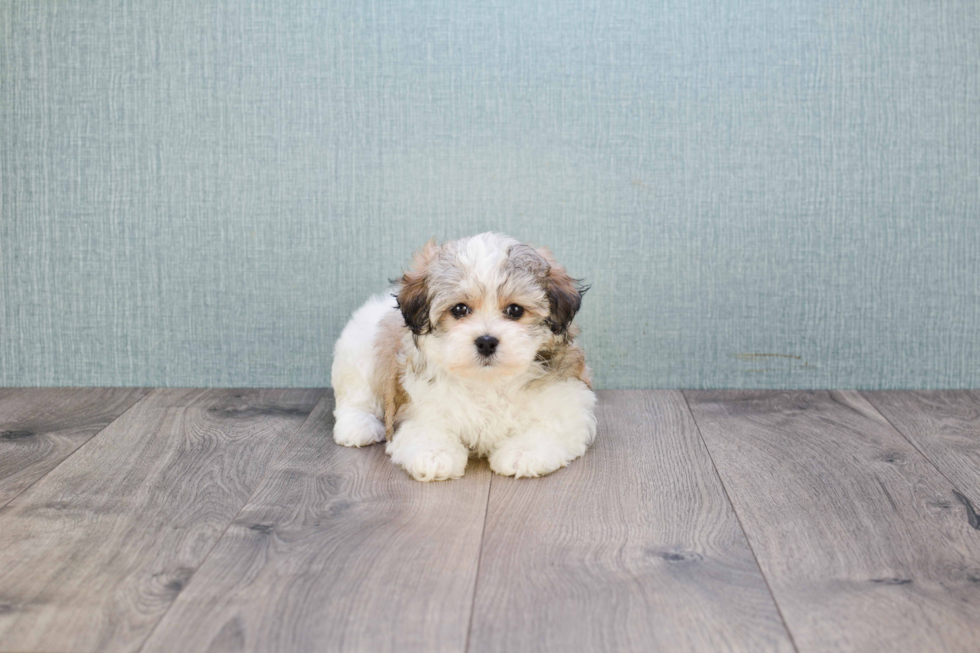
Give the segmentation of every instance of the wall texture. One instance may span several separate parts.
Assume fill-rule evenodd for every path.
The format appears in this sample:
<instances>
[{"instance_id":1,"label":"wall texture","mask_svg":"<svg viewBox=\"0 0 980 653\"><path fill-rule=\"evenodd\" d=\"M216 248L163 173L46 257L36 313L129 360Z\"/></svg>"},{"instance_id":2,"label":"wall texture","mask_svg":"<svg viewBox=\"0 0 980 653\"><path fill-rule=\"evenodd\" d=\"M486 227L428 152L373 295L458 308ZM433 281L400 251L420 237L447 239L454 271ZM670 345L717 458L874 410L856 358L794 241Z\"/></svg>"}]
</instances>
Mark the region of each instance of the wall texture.
<instances>
[{"instance_id":1,"label":"wall texture","mask_svg":"<svg viewBox=\"0 0 980 653\"><path fill-rule=\"evenodd\" d=\"M601 387L980 387L980 4L973 0L714 1L404 1L6 0L0 6L0 385L328 385L332 344L350 311L395 275L430 234L446 239L491 229L550 246L570 269L595 284L580 316L586 346Z\"/></svg>"}]
</instances>

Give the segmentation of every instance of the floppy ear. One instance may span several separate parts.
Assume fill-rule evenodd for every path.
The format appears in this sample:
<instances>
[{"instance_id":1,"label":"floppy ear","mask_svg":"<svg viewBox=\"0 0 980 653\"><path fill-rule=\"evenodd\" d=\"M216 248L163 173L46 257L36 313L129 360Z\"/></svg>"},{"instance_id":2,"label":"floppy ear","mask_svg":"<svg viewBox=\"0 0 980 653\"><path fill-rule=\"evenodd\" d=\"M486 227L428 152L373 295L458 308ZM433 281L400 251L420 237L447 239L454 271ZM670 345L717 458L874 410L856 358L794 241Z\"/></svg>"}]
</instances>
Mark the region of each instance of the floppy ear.
<instances>
[{"instance_id":1,"label":"floppy ear","mask_svg":"<svg viewBox=\"0 0 980 653\"><path fill-rule=\"evenodd\" d=\"M425 246L414 255L411 269L397 280L398 291L395 296L406 325L415 335L420 335L430 332L429 316L430 304L428 293L428 268L439 248L433 237Z\"/></svg>"},{"instance_id":2,"label":"floppy ear","mask_svg":"<svg viewBox=\"0 0 980 653\"><path fill-rule=\"evenodd\" d=\"M581 306L583 294L588 290L588 286L582 285L580 280L572 279L562 266L558 264L552 253L546 248L540 248L536 251L548 262L549 268L544 281L545 290L549 302L551 315L546 321L554 334L560 335L565 333Z\"/></svg>"}]
</instances>

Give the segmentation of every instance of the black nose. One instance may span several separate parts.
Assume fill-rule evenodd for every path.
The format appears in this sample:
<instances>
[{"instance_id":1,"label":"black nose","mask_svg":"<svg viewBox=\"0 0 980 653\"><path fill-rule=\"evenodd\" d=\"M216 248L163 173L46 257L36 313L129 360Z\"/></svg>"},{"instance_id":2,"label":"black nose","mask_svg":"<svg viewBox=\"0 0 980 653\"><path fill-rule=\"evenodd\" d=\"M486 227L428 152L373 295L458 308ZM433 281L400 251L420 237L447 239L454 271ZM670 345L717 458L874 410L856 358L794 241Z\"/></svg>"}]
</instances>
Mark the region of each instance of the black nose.
<instances>
[{"instance_id":1,"label":"black nose","mask_svg":"<svg viewBox=\"0 0 980 653\"><path fill-rule=\"evenodd\" d=\"M499 341L497 338L489 335L483 335L475 339L475 344L478 351L482 356L487 357L491 356L495 351Z\"/></svg>"}]
</instances>

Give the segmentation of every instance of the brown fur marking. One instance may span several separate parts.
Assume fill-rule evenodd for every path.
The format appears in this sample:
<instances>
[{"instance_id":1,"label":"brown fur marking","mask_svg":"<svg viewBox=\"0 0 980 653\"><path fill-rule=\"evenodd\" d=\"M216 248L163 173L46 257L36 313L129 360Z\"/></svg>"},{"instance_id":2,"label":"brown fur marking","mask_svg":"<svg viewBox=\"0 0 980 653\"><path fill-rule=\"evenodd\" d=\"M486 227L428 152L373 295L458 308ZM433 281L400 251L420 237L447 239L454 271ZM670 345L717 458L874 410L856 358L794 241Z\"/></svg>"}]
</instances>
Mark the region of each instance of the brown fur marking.
<instances>
[{"instance_id":1,"label":"brown fur marking","mask_svg":"<svg viewBox=\"0 0 980 653\"><path fill-rule=\"evenodd\" d=\"M567 335L569 344L564 344L559 338L556 342L556 346L552 349L539 351L537 355L538 362L546 367L548 373L543 377L533 382L539 384L553 381L557 378L575 378L585 383L588 388L592 390L592 378L591 371L586 362L584 351L572 342L578 334L578 328L570 325Z\"/></svg>"},{"instance_id":2,"label":"brown fur marking","mask_svg":"<svg viewBox=\"0 0 980 653\"><path fill-rule=\"evenodd\" d=\"M407 327L399 313L391 312L382 319L379 325L379 331L375 345L377 366L375 376L378 385L377 392L383 399L384 421L386 433L386 440L391 440L409 402L409 398L401 384L400 378L405 360L400 356Z\"/></svg>"},{"instance_id":3,"label":"brown fur marking","mask_svg":"<svg viewBox=\"0 0 980 653\"><path fill-rule=\"evenodd\" d=\"M439 250L437 243L432 237L423 248L414 254L413 261L410 270L399 279L399 289L397 295L398 306L404 318L405 325L409 327L416 336L426 333L430 330L429 317L429 303L427 278L430 264Z\"/></svg>"},{"instance_id":4,"label":"brown fur marking","mask_svg":"<svg viewBox=\"0 0 980 653\"><path fill-rule=\"evenodd\" d=\"M549 249L545 247L537 248L538 254L545 260L548 266L544 284L551 310L549 325L554 333L560 335L565 333L581 306L583 293L578 284L557 261Z\"/></svg>"}]
</instances>

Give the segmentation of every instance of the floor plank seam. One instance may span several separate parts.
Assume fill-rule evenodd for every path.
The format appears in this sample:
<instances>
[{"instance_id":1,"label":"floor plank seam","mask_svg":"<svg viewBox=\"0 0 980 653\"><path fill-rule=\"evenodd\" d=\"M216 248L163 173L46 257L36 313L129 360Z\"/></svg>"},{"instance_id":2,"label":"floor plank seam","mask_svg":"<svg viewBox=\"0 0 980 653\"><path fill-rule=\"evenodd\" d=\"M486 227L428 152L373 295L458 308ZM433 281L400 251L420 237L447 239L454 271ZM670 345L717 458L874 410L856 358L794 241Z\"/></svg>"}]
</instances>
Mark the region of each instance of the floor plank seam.
<instances>
[{"instance_id":1,"label":"floor plank seam","mask_svg":"<svg viewBox=\"0 0 980 653\"><path fill-rule=\"evenodd\" d=\"M170 604L150 630L135 652L140 653L169 613L180 597L190 584L194 576L206 563L214 551L222 541L230 527L249 504L270 473L274 466L288 449L291 442L306 424L322 402L333 396L325 389L321 389L322 393L321 397L311 409L306 417L286 440L280 452L269 463L265 472L248 497L242 504L238 511L226 525L220 536L216 539L214 543L188 578L181 589L174 597Z\"/></svg>"},{"instance_id":2,"label":"floor plank seam","mask_svg":"<svg viewBox=\"0 0 980 653\"><path fill-rule=\"evenodd\" d=\"M0 506L0 511L4 508L20 497L34 486L53 472L58 469L68 460L76 454L82 449L98 438L111 426L141 403L146 400L158 390L154 388L144 395L138 398L114 419L109 422L105 426L67 455L52 468L36 479Z\"/></svg>"},{"instance_id":3,"label":"floor plank seam","mask_svg":"<svg viewBox=\"0 0 980 653\"><path fill-rule=\"evenodd\" d=\"M931 467L937 471L941 477L947 481L953 489L954 496L962 503L958 496L963 496L957 483L950 479L942 469L934 462L930 456L917 446L915 442L900 429L871 398L862 391L857 391L860 396L865 399L880 416L885 420L887 424L907 442L914 448ZM973 506L967 505L968 517Z\"/></svg>"},{"instance_id":4,"label":"floor plank seam","mask_svg":"<svg viewBox=\"0 0 980 653\"><path fill-rule=\"evenodd\" d=\"M480 575L480 568L482 560L489 510L489 505L491 496L494 473L491 472L488 485L483 527L481 533L481 538L474 582L474 587L472 595L469 619L464 647L464 653L469 653L470 641L475 611L477 593Z\"/></svg>"},{"instance_id":5,"label":"floor plank seam","mask_svg":"<svg viewBox=\"0 0 980 653\"><path fill-rule=\"evenodd\" d=\"M793 649L799 653L800 649L795 640L793 633L790 628L763 568L760 563L757 555L737 509L729 494L727 487L718 469L706 440L701 432L701 428L691 407L686 391L679 392L684 400L701 442L710 461L714 472L722 488L725 497L731 508L755 563L764 582L789 639Z\"/></svg>"}]
</instances>

